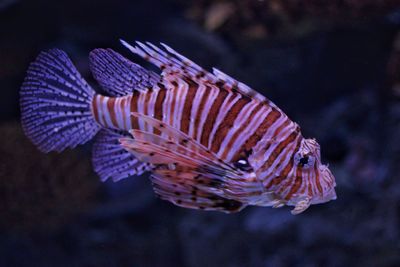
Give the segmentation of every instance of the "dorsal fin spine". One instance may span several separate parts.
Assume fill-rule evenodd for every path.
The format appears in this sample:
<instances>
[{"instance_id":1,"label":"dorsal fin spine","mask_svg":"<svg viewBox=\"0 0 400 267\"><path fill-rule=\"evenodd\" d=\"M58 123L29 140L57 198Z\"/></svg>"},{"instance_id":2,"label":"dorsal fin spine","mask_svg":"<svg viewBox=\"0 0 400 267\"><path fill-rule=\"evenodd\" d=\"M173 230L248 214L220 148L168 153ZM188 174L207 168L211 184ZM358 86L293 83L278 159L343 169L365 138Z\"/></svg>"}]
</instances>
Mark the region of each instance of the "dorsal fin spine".
<instances>
[{"instance_id":1,"label":"dorsal fin spine","mask_svg":"<svg viewBox=\"0 0 400 267\"><path fill-rule=\"evenodd\" d=\"M213 74L207 71L189 59L175 51L175 50L163 43L160 45L166 50L163 50L152 43L146 42L145 44L141 42L136 42L137 46L132 46L125 41L121 40L122 44L128 48L129 50L155 65L163 71L162 76L167 77L167 79L176 79L175 75L184 77L188 77L194 81L218 85L219 81L223 83L223 88L229 91L237 91L244 95L259 100L261 103L268 100L262 95L248 86L238 81L216 68L213 68Z\"/></svg>"}]
</instances>

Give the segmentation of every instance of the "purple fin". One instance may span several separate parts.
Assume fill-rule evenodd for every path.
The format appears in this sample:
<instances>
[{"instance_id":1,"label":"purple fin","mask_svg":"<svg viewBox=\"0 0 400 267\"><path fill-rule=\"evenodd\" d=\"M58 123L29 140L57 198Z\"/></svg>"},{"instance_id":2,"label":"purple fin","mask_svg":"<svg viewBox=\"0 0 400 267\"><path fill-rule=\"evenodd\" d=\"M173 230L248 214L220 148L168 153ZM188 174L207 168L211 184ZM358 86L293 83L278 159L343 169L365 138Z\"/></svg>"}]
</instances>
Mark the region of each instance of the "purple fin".
<instances>
[{"instance_id":1,"label":"purple fin","mask_svg":"<svg viewBox=\"0 0 400 267\"><path fill-rule=\"evenodd\" d=\"M110 178L115 182L133 175L139 175L151 169L151 164L140 162L135 156L124 149L119 142L120 137L128 136L128 133L116 130L102 129L96 137L96 140L93 147L93 154L92 158L94 169L103 182Z\"/></svg>"},{"instance_id":2,"label":"purple fin","mask_svg":"<svg viewBox=\"0 0 400 267\"><path fill-rule=\"evenodd\" d=\"M120 42L132 52L138 55L156 66L162 70L162 76L165 77L174 76L187 77L195 81L199 80L211 82L213 83L216 82L215 76L210 73L201 67L185 57L177 53L173 50L167 46L163 44L164 50L148 42L146 43L136 42L136 46L132 46L124 40Z\"/></svg>"},{"instance_id":3,"label":"purple fin","mask_svg":"<svg viewBox=\"0 0 400 267\"><path fill-rule=\"evenodd\" d=\"M121 55L111 49L95 49L90 54L90 66L94 77L105 90L112 96L123 96L132 93L134 89L143 91L152 86L160 80L159 75L151 71L147 70L125 58Z\"/></svg>"},{"instance_id":4,"label":"purple fin","mask_svg":"<svg viewBox=\"0 0 400 267\"><path fill-rule=\"evenodd\" d=\"M81 76L65 52L57 49L53 49L46 52L42 52L29 67L26 77L20 91L20 101L22 126L25 133L34 144L43 152L56 151L60 152L68 147L73 148L79 144L83 144L92 138L100 128L93 118L91 110L91 103L94 91Z\"/></svg>"}]
</instances>

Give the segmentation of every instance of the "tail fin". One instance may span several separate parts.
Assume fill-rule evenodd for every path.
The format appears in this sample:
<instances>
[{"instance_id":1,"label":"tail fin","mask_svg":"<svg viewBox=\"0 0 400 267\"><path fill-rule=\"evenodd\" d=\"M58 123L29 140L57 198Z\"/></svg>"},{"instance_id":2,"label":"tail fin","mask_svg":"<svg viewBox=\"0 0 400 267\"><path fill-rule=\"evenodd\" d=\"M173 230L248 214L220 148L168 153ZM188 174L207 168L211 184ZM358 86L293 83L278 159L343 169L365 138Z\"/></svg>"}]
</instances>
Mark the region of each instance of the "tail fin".
<instances>
[{"instance_id":1,"label":"tail fin","mask_svg":"<svg viewBox=\"0 0 400 267\"><path fill-rule=\"evenodd\" d=\"M98 131L100 127L95 121L91 109L91 102L95 92L81 76L65 52L57 49L53 49L46 52L42 52L30 66L27 72L27 75L20 91L20 102L22 126L26 135L41 151L45 152L56 151L60 152L68 147L73 148L90 140Z\"/></svg>"}]
</instances>

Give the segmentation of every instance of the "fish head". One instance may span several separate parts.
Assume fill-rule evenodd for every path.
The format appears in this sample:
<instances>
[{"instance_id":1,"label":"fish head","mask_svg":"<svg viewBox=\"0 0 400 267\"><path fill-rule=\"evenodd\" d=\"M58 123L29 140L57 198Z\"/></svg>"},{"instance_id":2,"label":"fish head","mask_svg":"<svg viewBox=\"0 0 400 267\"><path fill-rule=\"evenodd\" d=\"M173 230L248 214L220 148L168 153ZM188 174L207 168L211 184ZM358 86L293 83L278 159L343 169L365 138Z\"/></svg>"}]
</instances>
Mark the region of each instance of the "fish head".
<instances>
[{"instance_id":1,"label":"fish head","mask_svg":"<svg viewBox=\"0 0 400 267\"><path fill-rule=\"evenodd\" d=\"M302 212L312 204L318 204L327 202L336 199L336 195L335 188L336 184L334 176L327 165L322 164L321 160L320 147L315 139L303 139L299 148L295 153L293 158L294 160L294 164L292 174L292 178L296 182L300 183L297 192L292 195L289 194L288 205L292 205L296 207L292 211L293 214L297 214Z\"/></svg>"}]
</instances>

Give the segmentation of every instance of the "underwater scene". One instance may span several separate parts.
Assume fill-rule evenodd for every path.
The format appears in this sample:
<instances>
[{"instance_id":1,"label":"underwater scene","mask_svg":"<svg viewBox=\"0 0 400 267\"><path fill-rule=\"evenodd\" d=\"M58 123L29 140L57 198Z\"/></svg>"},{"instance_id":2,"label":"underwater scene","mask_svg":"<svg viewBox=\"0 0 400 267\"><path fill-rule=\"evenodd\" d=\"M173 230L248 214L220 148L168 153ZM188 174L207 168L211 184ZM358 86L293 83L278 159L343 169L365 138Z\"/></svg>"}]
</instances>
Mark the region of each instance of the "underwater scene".
<instances>
[{"instance_id":1,"label":"underwater scene","mask_svg":"<svg viewBox=\"0 0 400 267\"><path fill-rule=\"evenodd\" d=\"M347 266L400 267L400 0L302 0L217 0L93 1L5 0L0 3L0 124L0 267L105 266L129 266L196 267L207 266L326 267Z\"/></svg>"}]
</instances>

